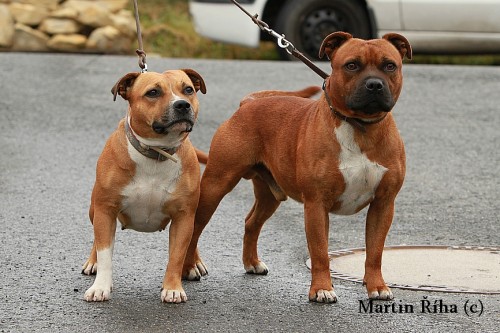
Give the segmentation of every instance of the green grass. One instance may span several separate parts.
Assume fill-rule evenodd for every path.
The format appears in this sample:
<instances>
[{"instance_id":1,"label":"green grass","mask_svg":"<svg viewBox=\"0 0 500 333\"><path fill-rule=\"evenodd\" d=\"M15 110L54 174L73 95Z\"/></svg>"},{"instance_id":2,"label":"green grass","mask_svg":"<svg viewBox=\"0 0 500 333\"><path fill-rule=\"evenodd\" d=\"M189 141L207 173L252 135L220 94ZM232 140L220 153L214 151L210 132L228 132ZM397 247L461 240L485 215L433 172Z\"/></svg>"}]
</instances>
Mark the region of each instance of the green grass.
<instances>
[{"instance_id":1,"label":"green grass","mask_svg":"<svg viewBox=\"0 0 500 333\"><path fill-rule=\"evenodd\" d=\"M156 54L165 57L207 58L218 59L247 59L278 60L279 58L274 42L262 42L259 48L249 48L212 41L200 36L195 32L189 13L187 0L138 0L139 12L143 34L144 50L149 54ZM465 55L415 55L411 63L424 64L450 64L473 65L500 65L500 55L481 55L477 56ZM130 5L129 9L133 10L134 6ZM247 18L242 15L242 20Z\"/></svg>"},{"instance_id":2,"label":"green grass","mask_svg":"<svg viewBox=\"0 0 500 333\"><path fill-rule=\"evenodd\" d=\"M138 5L143 35L143 42L146 53L154 53L166 57L208 58L221 59L260 59L277 60L278 56L273 43L262 43L260 47L256 49L215 42L200 36L195 32L189 13L187 0L141 0Z\"/></svg>"}]
</instances>

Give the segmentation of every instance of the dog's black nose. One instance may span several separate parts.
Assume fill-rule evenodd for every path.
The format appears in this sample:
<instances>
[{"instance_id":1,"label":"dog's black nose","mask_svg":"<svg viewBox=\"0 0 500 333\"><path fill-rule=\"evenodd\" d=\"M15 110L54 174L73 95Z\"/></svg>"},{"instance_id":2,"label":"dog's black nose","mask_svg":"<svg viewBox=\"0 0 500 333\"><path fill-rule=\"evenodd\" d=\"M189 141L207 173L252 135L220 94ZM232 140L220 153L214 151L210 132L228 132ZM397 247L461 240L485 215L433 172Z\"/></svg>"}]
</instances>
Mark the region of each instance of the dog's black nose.
<instances>
[{"instance_id":1,"label":"dog's black nose","mask_svg":"<svg viewBox=\"0 0 500 333\"><path fill-rule=\"evenodd\" d=\"M370 92L379 92L384 89L384 84L382 80L377 78L370 78L366 80L365 85L366 89Z\"/></svg>"},{"instance_id":2,"label":"dog's black nose","mask_svg":"<svg viewBox=\"0 0 500 333\"><path fill-rule=\"evenodd\" d=\"M185 100L178 100L173 103L173 107L175 111L182 112L182 113L186 112L190 110L191 106L189 102Z\"/></svg>"}]
</instances>

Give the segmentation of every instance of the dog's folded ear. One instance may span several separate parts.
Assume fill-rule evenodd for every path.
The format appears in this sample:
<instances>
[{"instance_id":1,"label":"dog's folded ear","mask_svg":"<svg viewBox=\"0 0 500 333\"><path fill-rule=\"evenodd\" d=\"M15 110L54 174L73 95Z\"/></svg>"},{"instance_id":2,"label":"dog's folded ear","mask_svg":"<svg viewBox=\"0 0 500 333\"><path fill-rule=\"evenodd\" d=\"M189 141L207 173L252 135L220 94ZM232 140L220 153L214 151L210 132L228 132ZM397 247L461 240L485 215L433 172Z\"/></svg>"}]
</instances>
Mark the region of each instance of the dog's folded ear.
<instances>
[{"instance_id":1,"label":"dog's folded ear","mask_svg":"<svg viewBox=\"0 0 500 333\"><path fill-rule=\"evenodd\" d=\"M127 94L128 91L132 86L135 80L140 74L139 72L132 72L134 73L129 73L124 76L115 84L111 90L111 92L114 96L113 100L116 101L116 97L118 94L123 98L126 100L128 99Z\"/></svg>"},{"instance_id":2,"label":"dog's folded ear","mask_svg":"<svg viewBox=\"0 0 500 333\"><path fill-rule=\"evenodd\" d=\"M319 58L322 59L325 54L330 60L335 50L348 40L352 38L351 34L344 32L335 32L328 35L323 41L319 51Z\"/></svg>"},{"instance_id":3,"label":"dog's folded ear","mask_svg":"<svg viewBox=\"0 0 500 333\"><path fill-rule=\"evenodd\" d=\"M191 69L180 69L185 72L191 80L193 84L196 91L200 91L204 94L206 94L206 86L203 79L200 74L195 71Z\"/></svg>"},{"instance_id":4,"label":"dog's folded ear","mask_svg":"<svg viewBox=\"0 0 500 333\"><path fill-rule=\"evenodd\" d=\"M410 44L408 40L403 36L399 34L395 33L387 33L389 34L385 34L382 38L388 41L396 47L401 55L402 58L407 57L405 58L412 59L412 49Z\"/></svg>"}]
</instances>

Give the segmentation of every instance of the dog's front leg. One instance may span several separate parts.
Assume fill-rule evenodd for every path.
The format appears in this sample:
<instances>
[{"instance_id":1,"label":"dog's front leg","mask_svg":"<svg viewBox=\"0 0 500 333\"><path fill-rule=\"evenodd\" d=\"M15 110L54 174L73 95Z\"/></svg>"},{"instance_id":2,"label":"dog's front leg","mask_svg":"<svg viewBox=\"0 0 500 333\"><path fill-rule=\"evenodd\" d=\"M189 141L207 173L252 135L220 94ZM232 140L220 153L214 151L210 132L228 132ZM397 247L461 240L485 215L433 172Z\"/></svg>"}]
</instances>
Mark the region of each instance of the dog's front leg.
<instances>
[{"instance_id":1,"label":"dog's front leg","mask_svg":"<svg viewBox=\"0 0 500 333\"><path fill-rule=\"evenodd\" d=\"M97 274L93 285L85 292L84 299L87 301L105 301L109 299L112 288L112 258L115 234L116 232L116 216L106 212L105 207L100 208L96 207L93 218L94 238L94 245L97 252Z\"/></svg>"},{"instance_id":2,"label":"dog's front leg","mask_svg":"<svg viewBox=\"0 0 500 333\"><path fill-rule=\"evenodd\" d=\"M161 298L162 302L171 303L179 303L187 301L187 296L182 286L182 271L185 258L191 239L194 227L194 213L195 209L193 209L191 214L180 214L173 219L170 226L169 235L169 259L162 285Z\"/></svg>"},{"instance_id":3,"label":"dog's front leg","mask_svg":"<svg viewBox=\"0 0 500 333\"><path fill-rule=\"evenodd\" d=\"M328 244L329 226L328 210L319 202L315 201L304 201L305 217L305 228L309 252L311 259L311 267L312 279L309 294L309 300L321 303L333 303L337 302L337 297L334 291L329 268Z\"/></svg>"},{"instance_id":4,"label":"dog's front leg","mask_svg":"<svg viewBox=\"0 0 500 333\"><path fill-rule=\"evenodd\" d=\"M392 223L394 212L394 199L388 200L375 199L370 205L367 215L365 240L366 246L366 254L364 282L370 299L379 299L388 300L393 299L393 295L390 289L385 283L381 272L382 255L386 237Z\"/></svg>"}]
</instances>

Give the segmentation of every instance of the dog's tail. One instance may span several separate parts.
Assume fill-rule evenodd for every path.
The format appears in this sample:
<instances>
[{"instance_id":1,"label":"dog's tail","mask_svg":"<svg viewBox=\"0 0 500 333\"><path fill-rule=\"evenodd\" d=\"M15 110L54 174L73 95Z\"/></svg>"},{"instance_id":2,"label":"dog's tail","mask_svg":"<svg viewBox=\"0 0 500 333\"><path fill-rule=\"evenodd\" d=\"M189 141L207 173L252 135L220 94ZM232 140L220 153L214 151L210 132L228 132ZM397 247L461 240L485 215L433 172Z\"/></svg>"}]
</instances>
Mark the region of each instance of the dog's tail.
<instances>
[{"instance_id":1,"label":"dog's tail","mask_svg":"<svg viewBox=\"0 0 500 333\"><path fill-rule=\"evenodd\" d=\"M202 151L197 148L195 148L196 153L198 160L199 163L203 164L207 164L208 158L208 154Z\"/></svg>"},{"instance_id":2,"label":"dog's tail","mask_svg":"<svg viewBox=\"0 0 500 333\"><path fill-rule=\"evenodd\" d=\"M322 89L318 86L310 86L303 89L295 91L291 91L269 90L265 90L251 93L245 96L240 102L240 106L252 100L266 97L283 96L294 96L298 97L309 98L313 96L318 93Z\"/></svg>"}]
</instances>

